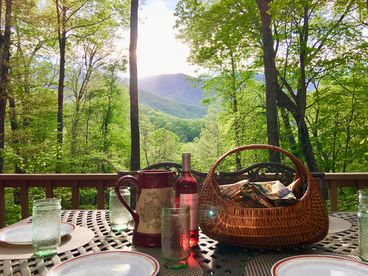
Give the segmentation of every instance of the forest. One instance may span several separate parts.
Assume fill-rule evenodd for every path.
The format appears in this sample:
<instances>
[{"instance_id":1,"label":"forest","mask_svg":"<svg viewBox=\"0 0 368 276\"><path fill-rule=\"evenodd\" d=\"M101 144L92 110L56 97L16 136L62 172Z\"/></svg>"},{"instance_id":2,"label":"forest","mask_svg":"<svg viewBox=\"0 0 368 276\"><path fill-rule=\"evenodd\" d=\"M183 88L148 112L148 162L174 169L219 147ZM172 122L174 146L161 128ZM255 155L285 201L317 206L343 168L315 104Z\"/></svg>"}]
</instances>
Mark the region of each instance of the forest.
<instances>
[{"instance_id":1,"label":"forest","mask_svg":"<svg viewBox=\"0 0 368 276\"><path fill-rule=\"evenodd\" d=\"M181 153L188 150L193 156L193 169L206 172L216 159L231 148L245 144L264 143L278 145L290 151L304 161L312 171L335 172L366 171L368 154L368 116L366 111L368 100L368 7L364 0L275 0L271 1L253 0L179 0L175 12L179 39L190 47L190 62L205 70L198 79L203 85L205 96L201 103L208 109L203 118L179 117L139 104L140 168L162 161L180 162ZM128 67L127 51L118 46L119 41L130 39L123 34L129 29L130 1L123 0L1 0L0 123L0 173L64 173L113 172L129 169L131 151L129 89L121 77ZM221 170L233 170L268 160L288 162L276 154L245 152L223 162ZM142 2L139 9L145 9Z\"/></svg>"}]
</instances>

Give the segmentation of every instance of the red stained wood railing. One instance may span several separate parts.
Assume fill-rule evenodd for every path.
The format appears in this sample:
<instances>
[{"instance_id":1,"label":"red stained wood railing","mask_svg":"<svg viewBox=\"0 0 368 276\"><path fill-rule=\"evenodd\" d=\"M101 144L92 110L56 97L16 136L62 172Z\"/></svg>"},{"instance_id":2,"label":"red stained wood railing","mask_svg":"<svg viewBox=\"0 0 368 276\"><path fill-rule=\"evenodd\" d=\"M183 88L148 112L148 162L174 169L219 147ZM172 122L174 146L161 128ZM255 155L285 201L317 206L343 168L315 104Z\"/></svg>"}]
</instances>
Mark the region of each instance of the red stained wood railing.
<instances>
[{"instance_id":1,"label":"red stained wood railing","mask_svg":"<svg viewBox=\"0 0 368 276\"><path fill-rule=\"evenodd\" d=\"M120 174L0 174L0 228L5 226L5 188L20 188L21 217L25 218L30 215L29 204L29 188L34 187L39 187L44 188L46 197L54 197L54 188L67 187L71 188L72 196L72 200L71 205L73 209L80 209L80 188L95 188L97 191L97 209L105 209L105 191L108 187L112 187L120 175L134 173L134 172L118 173ZM337 189L341 187L354 187L357 189L368 187L368 173L328 173L324 174L324 183L327 187L329 192L330 206L331 211L337 211Z\"/></svg>"},{"instance_id":2,"label":"red stained wood railing","mask_svg":"<svg viewBox=\"0 0 368 276\"><path fill-rule=\"evenodd\" d=\"M44 188L46 197L54 197L54 189L62 187L66 187L71 188L72 197L71 202L72 209L80 209L80 188L95 188L97 191L97 209L105 209L105 191L108 187L112 187L118 178L118 174L0 174L0 228L5 226L5 188L20 188L20 195L21 217L25 218L30 215L29 204L29 188L34 187L39 187Z\"/></svg>"},{"instance_id":3,"label":"red stained wood railing","mask_svg":"<svg viewBox=\"0 0 368 276\"><path fill-rule=\"evenodd\" d=\"M325 184L328 188L329 192L330 206L330 211L332 212L337 211L338 202L337 197L338 192L338 188L347 187L352 187L358 190L364 188L368 188L368 172L355 172L353 173L325 173Z\"/></svg>"}]
</instances>

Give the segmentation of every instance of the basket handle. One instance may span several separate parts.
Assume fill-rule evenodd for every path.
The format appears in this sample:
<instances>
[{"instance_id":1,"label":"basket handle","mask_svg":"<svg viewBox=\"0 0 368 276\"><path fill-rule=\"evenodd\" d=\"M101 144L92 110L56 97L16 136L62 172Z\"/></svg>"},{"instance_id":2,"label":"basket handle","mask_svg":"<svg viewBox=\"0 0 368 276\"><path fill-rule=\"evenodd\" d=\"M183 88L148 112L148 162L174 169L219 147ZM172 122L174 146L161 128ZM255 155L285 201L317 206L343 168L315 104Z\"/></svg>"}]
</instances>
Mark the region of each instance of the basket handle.
<instances>
[{"instance_id":1,"label":"basket handle","mask_svg":"<svg viewBox=\"0 0 368 276\"><path fill-rule=\"evenodd\" d=\"M316 185L313 180L311 175L309 171L303 164L299 159L289 152L279 147L273 145L263 144L251 144L249 145L241 146L233 149L229 151L220 157L214 164L211 168L208 173L208 177L213 177L214 174L217 168L222 161L228 156L234 153L246 150L255 149L265 149L272 150L283 153L286 156L293 162L296 168L296 176L305 176L309 184ZM310 188L310 185L308 185L306 193L307 193ZM214 185L214 183L210 181L211 184Z\"/></svg>"}]
</instances>

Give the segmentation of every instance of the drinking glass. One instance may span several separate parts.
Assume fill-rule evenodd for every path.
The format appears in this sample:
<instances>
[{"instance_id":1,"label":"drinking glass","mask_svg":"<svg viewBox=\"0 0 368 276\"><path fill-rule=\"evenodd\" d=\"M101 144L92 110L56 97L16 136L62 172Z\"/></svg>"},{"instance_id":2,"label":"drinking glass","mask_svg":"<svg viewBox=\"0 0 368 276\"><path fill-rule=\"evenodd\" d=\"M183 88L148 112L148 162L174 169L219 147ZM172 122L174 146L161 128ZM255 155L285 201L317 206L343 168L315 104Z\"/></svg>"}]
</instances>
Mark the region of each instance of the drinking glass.
<instances>
[{"instance_id":1,"label":"drinking glass","mask_svg":"<svg viewBox=\"0 0 368 276\"><path fill-rule=\"evenodd\" d=\"M129 222L133 219L127 208L124 207L124 206L119 200L117 196L114 188L110 188L109 199L109 212L111 229L115 231L121 232L122 231L128 229ZM130 195L131 195L129 187L122 187L119 189L121 195L128 205L130 205Z\"/></svg>"},{"instance_id":2,"label":"drinking glass","mask_svg":"<svg viewBox=\"0 0 368 276\"><path fill-rule=\"evenodd\" d=\"M368 261L368 189L362 189L364 190L359 190L359 205L358 212L359 240L359 255L362 260L367 261Z\"/></svg>"},{"instance_id":3,"label":"drinking glass","mask_svg":"<svg viewBox=\"0 0 368 276\"><path fill-rule=\"evenodd\" d=\"M35 255L42 257L56 254L59 245L61 241L60 236L61 214L61 200L54 198L49 198L47 199L33 200L32 221L32 244L34 248Z\"/></svg>"},{"instance_id":4,"label":"drinking glass","mask_svg":"<svg viewBox=\"0 0 368 276\"><path fill-rule=\"evenodd\" d=\"M190 227L189 206L184 205L178 208L163 207L161 215L161 248L162 256L164 260L164 266L170 269L178 269L183 268L188 266L188 258L190 254Z\"/></svg>"}]
</instances>

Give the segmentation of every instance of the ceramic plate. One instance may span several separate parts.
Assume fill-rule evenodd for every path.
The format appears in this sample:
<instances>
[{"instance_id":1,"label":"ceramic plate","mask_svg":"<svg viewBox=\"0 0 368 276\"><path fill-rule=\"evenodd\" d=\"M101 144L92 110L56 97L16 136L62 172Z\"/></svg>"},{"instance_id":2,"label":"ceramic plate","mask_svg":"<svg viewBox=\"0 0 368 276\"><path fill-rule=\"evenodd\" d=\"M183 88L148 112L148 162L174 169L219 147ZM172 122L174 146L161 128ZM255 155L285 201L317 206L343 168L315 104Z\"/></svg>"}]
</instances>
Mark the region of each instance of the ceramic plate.
<instances>
[{"instance_id":1,"label":"ceramic plate","mask_svg":"<svg viewBox=\"0 0 368 276\"><path fill-rule=\"evenodd\" d=\"M140 252L122 251L106 251L84 255L68 260L52 268L47 274L47 276L99 276L103 275L104 276L116 275L123 276L149 276L157 275L159 271L159 262L151 256Z\"/></svg>"},{"instance_id":2,"label":"ceramic plate","mask_svg":"<svg viewBox=\"0 0 368 276\"><path fill-rule=\"evenodd\" d=\"M329 228L328 232L331 233L336 233L348 230L352 227L352 224L350 222L343 219L337 217L329 216Z\"/></svg>"},{"instance_id":3,"label":"ceramic plate","mask_svg":"<svg viewBox=\"0 0 368 276\"><path fill-rule=\"evenodd\" d=\"M344 257L320 255L302 255L285 258L281 260L274 264L271 270L273 276L312 276L363 276L368 275L368 264L362 262L357 260L345 258Z\"/></svg>"},{"instance_id":4,"label":"ceramic plate","mask_svg":"<svg viewBox=\"0 0 368 276\"><path fill-rule=\"evenodd\" d=\"M31 245L32 243L32 223L24 223L26 224L21 224L13 226L8 227L3 230L0 231L0 241L5 242L10 244L25 245ZM75 225L66 222L62 222L60 230L61 230L61 237L71 233L75 228Z\"/></svg>"}]
</instances>

